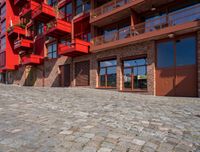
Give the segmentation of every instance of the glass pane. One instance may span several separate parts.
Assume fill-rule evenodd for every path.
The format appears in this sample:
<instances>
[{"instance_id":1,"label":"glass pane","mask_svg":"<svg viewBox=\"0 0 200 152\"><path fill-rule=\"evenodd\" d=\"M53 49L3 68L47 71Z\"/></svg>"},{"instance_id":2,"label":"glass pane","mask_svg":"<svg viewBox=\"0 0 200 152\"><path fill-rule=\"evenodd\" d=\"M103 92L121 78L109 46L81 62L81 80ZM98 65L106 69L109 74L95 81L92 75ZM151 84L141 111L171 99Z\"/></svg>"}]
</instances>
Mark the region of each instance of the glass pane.
<instances>
[{"instance_id":1,"label":"glass pane","mask_svg":"<svg viewBox=\"0 0 200 152\"><path fill-rule=\"evenodd\" d=\"M162 68L172 67L174 64L174 46L173 41L169 41L167 42L163 42L158 44L157 47L157 67Z\"/></svg>"},{"instance_id":2,"label":"glass pane","mask_svg":"<svg viewBox=\"0 0 200 152\"><path fill-rule=\"evenodd\" d=\"M107 68L107 86L114 87L116 87L116 67L111 67Z\"/></svg>"},{"instance_id":3,"label":"glass pane","mask_svg":"<svg viewBox=\"0 0 200 152\"><path fill-rule=\"evenodd\" d=\"M57 58L57 52L53 52L53 57L51 58Z\"/></svg>"},{"instance_id":4,"label":"glass pane","mask_svg":"<svg viewBox=\"0 0 200 152\"><path fill-rule=\"evenodd\" d=\"M131 88L132 87L131 80L132 69L130 68L126 69L124 69L124 88Z\"/></svg>"},{"instance_id":5,"label":"glass pane","mask_svg":"<svg viewBox=\"0 0 200 152\"><path fill-rule=\"evenodd\" d=\"M124 61L124 67L136 66L145 65L146 65L146 59L138 59L134 60L128 60Z\"/></svg>"},{"instance_id":6,"label":"glass pane","mask_svg":"<svg viewBox=\"0 0 200 152\"><path fill-rule=\"evenodd\" d=\"M176 41L176 66L178 66L191 65L196 64L196 41L195 37L189 37L191 38L186 38Z\"/></svg>"},{"instance_id":7,"label":"glass pane","mask_svg":"<svg viewBox=\"0 0 200 152\"><path fill-rule=\"evenodd\" d=\"M147 73L146 69L147 70L146 66L141 66L139 67L135 67L134 70L134 88L137 89L142 89L147 88Z\"/></svg>"},{"instance_id":8,"label":"glass pane","mask_svg":"<svg viewBox=\"0 0 200 152\"><path fill-rule=\"evenodd\" d=\"M114 26L114 28L108 29L107 28L104 32L104 40L105 42L109 42L115 40L116 38L117 30Z\"/></svg>"},{"instance_id":9,"label":"glass pane","mask_svg":"<svg viewBox=\"0 0 200 152\"><path fill-rule=\"evenodd\" d=\"M100 69L100 86L105 86L105 79L106 69L104 68L102 69Z\"/></svg>"},{"instance_id":10,"label":"glass pane","mask_svg":"<svg viewBox=\"0 0 200 152\"><path fill-rule=\"evenodd\" d=\"M57 51L57 44L55 42L53 45L53 50L51 51Z\"/></svg>"},{"instance_id":11,"label":"glass pane","mask_svg":"<svg viewBox=\"0 0 200 152\"><path fill-rule=\"evenodd\" d=\"M108 61L104 61L100 62L100 67L104 67L113 66L117 65L117 64L116 60L110 60Z\"/></svg>"}]
</instances>

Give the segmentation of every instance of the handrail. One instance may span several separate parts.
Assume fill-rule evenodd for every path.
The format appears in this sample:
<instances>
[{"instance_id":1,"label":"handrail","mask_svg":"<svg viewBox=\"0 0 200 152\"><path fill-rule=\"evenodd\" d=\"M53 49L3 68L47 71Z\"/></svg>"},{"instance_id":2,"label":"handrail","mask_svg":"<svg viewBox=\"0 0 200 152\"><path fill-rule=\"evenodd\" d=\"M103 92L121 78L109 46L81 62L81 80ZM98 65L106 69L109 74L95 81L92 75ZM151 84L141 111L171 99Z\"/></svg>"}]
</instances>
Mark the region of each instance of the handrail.
<instances>
[{"instance_id":1,"label":"handrail","mask_svg":"<svg viewBox=\"0 0 200 152\"><path fill-rule=\"evenodd\" d=\"M192 7L186 8L177 12L171 13L167 15L164 15L158 18L148 20L145 22L137 24L134 26L128 26L120 30L116 31L113 32L108 35L104 35L98 36L93 39L93 45L100 45L105 43L112 42L118 40L136 36L139 35L149 32L150 32L163 29L165 28L174 26L182 24L193 21L200 20L200 4L197 4Z\"/></svg>"},{"instance_id":2,"label":"handrail","mask_svg":"<svg viewBox=\"0 0 200 152\"><path fill-rule=\"evenodd\" d=\"M91 19L95 18L101 15L112 11L131 2L135 0L114 0L112 1L107 3L102 5L102 6L99 7L91 11Z\"/></svg>"}]
</instances>

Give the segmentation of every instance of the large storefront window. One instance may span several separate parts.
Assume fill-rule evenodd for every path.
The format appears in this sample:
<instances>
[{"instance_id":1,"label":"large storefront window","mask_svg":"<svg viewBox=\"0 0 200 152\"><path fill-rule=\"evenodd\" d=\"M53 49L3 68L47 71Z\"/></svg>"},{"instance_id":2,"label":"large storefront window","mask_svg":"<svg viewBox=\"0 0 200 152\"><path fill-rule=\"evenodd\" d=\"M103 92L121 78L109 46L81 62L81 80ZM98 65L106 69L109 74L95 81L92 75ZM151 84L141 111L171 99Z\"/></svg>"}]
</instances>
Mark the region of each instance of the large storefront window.
<instances>
[{"instance_id":1,"label":"large storefront window","mask_svg":"<svg viewBox=\"0 0 200 152\"><path fill-rule=\"evenodd\" d=\"M123 70L124 76L124 89L134 90L137 89L146 89L147 87L147 71L146 58L141 58L139 59L130 60L126 60L123 62L124 68L124 72Z\"/></svg>"},{"instance_id":2,"label":"large storefront window","mask_svg":"<svg viewBox=\"0 0 200 152\"><path fill-rule=\"evenodd\" d=\"M172 41L161 42L157 44L157 67L160 68L168 68L176 66L183 66L192 65L196 64L196 38L192 36L193 37L187 37L179 39L171 40Z\"/></svg>"},{"instance_id":3,"label":"large storefront window","mask_svg":"<svg viewBox=\"0 0 200 152\"><path fill-rule=\"evenodd\" d=\"M103 61L99 62L99 69L100 67L99 71L100 85L100 87L111 88L115 88L116 86L116 67L117 63L116 60L105 60L107 61Z\"/></svg>"}]
</instances>

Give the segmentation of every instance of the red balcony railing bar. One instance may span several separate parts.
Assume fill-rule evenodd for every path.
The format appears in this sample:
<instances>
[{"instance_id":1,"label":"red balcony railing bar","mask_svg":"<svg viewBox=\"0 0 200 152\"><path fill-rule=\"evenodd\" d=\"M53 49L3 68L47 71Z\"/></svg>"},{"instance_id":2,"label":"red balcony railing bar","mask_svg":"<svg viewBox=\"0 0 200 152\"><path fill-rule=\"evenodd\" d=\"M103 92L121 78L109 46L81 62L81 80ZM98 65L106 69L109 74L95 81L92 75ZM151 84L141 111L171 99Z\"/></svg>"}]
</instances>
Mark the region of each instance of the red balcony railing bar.
<instances>
[{"instance_id":1,"label":"red balcony railing bar","mask_svg":"<svg viewBox=\"0 0 200 152\"><path fill-rule=\"evenodd\" d=\"M16 24L12 26L7 29L8 36L15 38L20 35L25 35L25 25L21 24Z\"/></svg>"},{"instance_id":2,"label":"red balcony railing bar","mask_svg":"<svg viewBox=\"0 0 200 152\"><path fill-rule=\"evenodd\" d=\"M199 4L192 7L181 10L177 12L172 13L168 15L165 15L161 17L154 19L149 20L143 23L138 24L134 26L129 26L115 32L110 33L110 34L98 36L93 39L93 44L95 45L99 45L110 42L127 38L133 37L146 33L164 29L168 27L172 27L178 25L194 21L199 21L200 19L200 4Z\"/></svg>"},{"instance_id":3,"label":"red balcony railing bar","mask_svg":"<svg viewBox=\"0 0 200 152\"><path fill-rule=\"evenodd\" d=\"M116 9L129 3L135 0L114 0L112 1L107 3L91 11L91 19L93 19L97 17L106 13L108 13Z\"/></svg>"},{"instance_id":4,"label":"red balcony railing bar","mask_svg":"<svg viewBox=\"0 0 200 152\"><path fill-rule=\"evenodd\" d=\"M60 19L55 19L50 22L48 24L47 22L46 35L57 37L58 35L58 37L61 36L68 34L66 33L71 33L71 23L64 21Z\"/></svg>"},{"instance_id":5,"label":"red balcony railing bar","mask_svg":"<svg viewBox=\"0 0 200 152\"><path fill-rule=\"evenodd\" d=\"M22 8L20 14L20 16L24 16L28 14L33 10L40 6L40 4L32 0L31 1L25 4Z\"/></svg>"},{"instance_id":6,"label":"red balcony railing bar","mask_svg":"<svg viewBox=\"0 0 200 152\"><path fill-rule=\"evenodd\" d=\"M42 21L45 22L49 22L49 21L57 16L57 10L53 7L45 3L43 3L37 7L33 10L32 11L32 17L33 19L37 19Z\"/></svg>"},{"instance_id":7,"label":"red balcony railing bar","mask_svg":"<svg viewBox=\"0 0 200 152\"><path fill-rule=\"evenodd\" d=\"M32 40L24 39L23 38L21 39L15 40L14 43L14 49L17 50L21 49L24 50L32 48L33 42Z\"/></svg>"},{"instance_id":8,"label":"red balcony railing bar","mask_svg":"<svg viewBox=\"0 0 200 152\"><path fill-rule=\"evenodd\" d=\"M26 55L25 55L21 57L21 64L25 65L29 65L40 64L43 62L43 57L38 55L30 54Z\"/></svg>"},{"instance_id":9,"label":"red balcony railing bar","mask_svg":"<svg viewBox=\"0 0 200 152\"><path fill-rule=\"evenodd\" d=\"M59 52L58 50L59 55L75 56L82 55L82 54L86 54L90 51L89 50L90 43L79 39L75 39L74 42L75 43L65 44L60 44L59 47Z\"/></svg>"}]
</instances>

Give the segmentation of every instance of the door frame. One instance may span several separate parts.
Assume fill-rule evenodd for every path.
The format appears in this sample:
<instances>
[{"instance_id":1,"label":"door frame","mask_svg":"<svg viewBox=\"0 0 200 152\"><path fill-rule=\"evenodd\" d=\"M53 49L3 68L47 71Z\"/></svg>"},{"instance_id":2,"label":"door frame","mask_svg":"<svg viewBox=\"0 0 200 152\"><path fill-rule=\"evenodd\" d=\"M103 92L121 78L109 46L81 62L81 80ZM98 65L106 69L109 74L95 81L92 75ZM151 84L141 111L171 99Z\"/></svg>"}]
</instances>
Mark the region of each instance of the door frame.
<instances>
[{"instance_id":1,"label":"door frame","mask_svg":"<svg viewBox=\"0 0 200 152\"><path fill-rule=\"evenodd\" d=\"M199 68L198 61L198 40L197 42L198 36L196 32L192 32L194 33L188 33L183 35L179 35L172 38L167 38L160 40L156 41L155 44L155 95L157 95L157 82L156 84L157 79L156 74L157 76L157 70L173 68L175 70L173 70L174 72L173 85L175 92L175 97L176 95L176 67L177 69L176 64L176 46L175 44L176 40L182 39L184 38L193 37L191 36L195 37L195 41L196 55L196 64L194 65L196 70L196 81L198 82L198 66ZM158 55L157 44L158 44L162 42L166 42L171 40L172 41L173 41L174 57L174 65L172 67L162 68L158 68L157 65L157 53ZM198 95L198 84L197 82L195 87L197 92L196 92ZM184 67L188 67L188 65L184 65L186 66L181 66Z\"/></svg>"}]
</instances>

